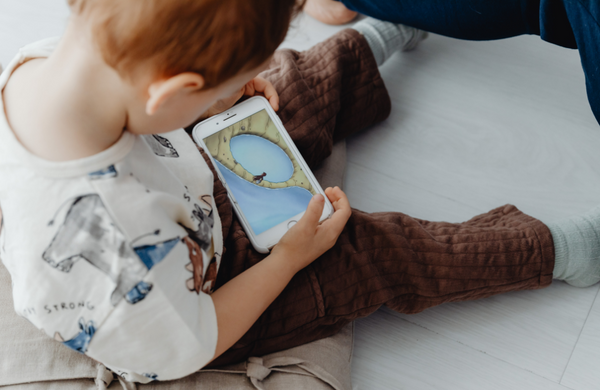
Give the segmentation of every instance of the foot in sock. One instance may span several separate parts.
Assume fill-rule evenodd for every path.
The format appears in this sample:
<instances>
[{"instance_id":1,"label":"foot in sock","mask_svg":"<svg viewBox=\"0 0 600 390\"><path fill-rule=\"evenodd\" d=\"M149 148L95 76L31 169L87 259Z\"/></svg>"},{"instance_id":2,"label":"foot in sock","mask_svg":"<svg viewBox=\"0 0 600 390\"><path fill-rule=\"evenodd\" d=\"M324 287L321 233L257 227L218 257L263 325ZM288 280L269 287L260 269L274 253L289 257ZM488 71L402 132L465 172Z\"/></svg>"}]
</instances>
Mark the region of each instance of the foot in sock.
<instances>
[{"instance_id":1,"label":"foot in sock","mask_svg":"<svg viewBox=\"0 0 600 390\"><path fill-rule=\"evenodd\" d=\"M371 18L367 18L355 24L353 28L361 33L367 41L375 57L379 67L397 51L409 51L414 49L423 40L428 36L427 32L412 27L379 20Z\"/></svg>"},{"instance_id":2,"label":"foot in sock","mask_svg":"<svg viewBox=\"0 0 600 390\"><path fill-rule=\"evenodd\" d=\"M555 249L555 267L553 273L553 279L562 280L576 287L588 287L600 281L600 207L596 207L586 213L547 225L552 235Z\"/></svg>"},{"instance_id":3,"label":"foot in sock","mask_svg":"<svg viewBox=\"0 0 600 390\"><path fill-rule=\"evenodd\" d=\"M355 19L358 13L350 10L344 6L344 4L338 1L330 0L307 0L304 6L304 12L316 19L324 23L332 25L340 25L348 23Z\"/></svg>"}]
</instances>

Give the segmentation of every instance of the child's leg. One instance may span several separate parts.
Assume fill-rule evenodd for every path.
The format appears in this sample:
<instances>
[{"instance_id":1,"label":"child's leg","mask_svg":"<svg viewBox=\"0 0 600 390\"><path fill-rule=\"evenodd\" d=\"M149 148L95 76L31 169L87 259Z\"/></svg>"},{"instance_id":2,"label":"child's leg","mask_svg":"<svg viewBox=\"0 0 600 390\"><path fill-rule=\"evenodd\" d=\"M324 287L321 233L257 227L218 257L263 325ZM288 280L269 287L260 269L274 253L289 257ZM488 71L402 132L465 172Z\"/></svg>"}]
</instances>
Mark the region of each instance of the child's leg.
<instances>
[{"instance_id":1,"label":"child's leg","mask_svg":"<svg viewBox=\"0 0 600 390\"><path fill-rule=\"evenodd\" d=\"M521 213L512 206L505 206L461 224L435 223L417 220L399 213L366 214L355 210L336 246L294 277L284 291L240 341L214 362L212 366L238 361L252 355L260 355L288 348L331 335L353 319L370 314L383 304L405 313L414 313L445 302L479 298L512 290L540 288L550 284L554 269L553 235L543 223ZM312 167L329 155L332 142L386 117L389 112L389 99L376 68L376 63L364 38L352 30L347 30L308 52L300 53L289 51L278 54L269 75L282 95L280 115ZM239 223L234 218L223 185L216 179L215 197L223 224L226 250L219 274L218 286L265 258L254 251ZM561 223L551 225L560 242L559 230L568 227ZM351 99L345 99L346 93L356 95ZM557 265L557 270L561 276L563 265Z\"/></svg>"},{"instance_id":2,"label":"child's leg","mask_svg":"<svg viewBox=\"0 0 600 390\"><path fill-rule=\"evenodd\" d=\"M403 312L412 313L445 302L477 298L512 290L544 287L551 282L554 256L550 232L542 223L519 212L514 207L504 207L462 224L434 223L420 221L399 213L368 214L355 211L336 246L308 267L297 274L283 292L240 341L211 365L216 366L288 348L331 335L353 319L370 314L383 304ZM390 103L374 59L364 38L354 30L347 30L305 53L286 51L277 55L273 62L274 68L267 73L281 94L280 116L306 158L314 166L329 154L333 140L353 133L386 117L389 113ZM264 255L255 252L240 225L233 216L222 185L217 181L215 185L215 196L225 231L225 252L219 273L217 285L221 285L263 259Z\"/></svg>"},{"instance_id":3,"label":"child's leg","mask_svg":"<svg viewBox=\"0 0 600 390\"><path fill-rule=\"evenodd\" d=\"M332 335L350 321L370 314L384 304L402 313L416 313L433 306L448 302L476 299L509 291L541 288L551 284L554 262L554 251L551 233L543 223L522 213L512 206L504 206L460 224L422 221L400 213L384 213L368 214L355 210L344 231L333 248L295 276L286 288L242 339L213 363L220 365L289 348ZM239 234L228 241L229 261L238 266L231 277L263 258L253 250L243 234Z\"/></svg>"},{"instance_id":4,"label":"child's leg","mask_svg":"<svg viewBox=\"0 0 600 390\"><path fill-rule=\"evenodd\" d=\"M391 109L389 96L379 73L375 59L367 42L360 33L352 29L346 29L325 41L304 52L289 50L277 51L269 69L260 75L271 81L280 95L280 109L278 114L309 166L314 167L330 154L333 143L387 118Z\"/></svg>"}]
</instances>

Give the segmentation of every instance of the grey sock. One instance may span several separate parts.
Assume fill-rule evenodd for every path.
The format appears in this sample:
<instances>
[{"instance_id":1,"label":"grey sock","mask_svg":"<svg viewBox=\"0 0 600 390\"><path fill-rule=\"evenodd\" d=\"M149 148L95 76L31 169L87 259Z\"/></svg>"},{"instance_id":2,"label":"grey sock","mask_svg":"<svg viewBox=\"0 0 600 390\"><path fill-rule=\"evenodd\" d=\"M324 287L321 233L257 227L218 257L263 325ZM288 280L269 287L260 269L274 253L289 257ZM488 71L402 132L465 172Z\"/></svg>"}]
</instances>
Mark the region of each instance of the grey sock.
<instances>
[{"instance_id":1,"label":"grey sock","mask_svg":"<svg viewBox=\"0 0 600 390\"><path fill-rule=\"evenodd\" d=\"M379 67L397 51L408 51L414 49L418 43L427 37L427 32L403 25L378 20L371 18L367 18L355 24L353 28L363 35L368 43L373 53Z\"/></svg>"},{"instance_id":2,"label":"grey sock","mask_svg":"<svg viewBox=\"0 0 600 390\"><path fill-rule=\"evenodd\" d=\"M555 250L555 266L552 278L562 280L576 287L588 287L600 281L600 207L596 207L584 214L553 223L547 224L553 237Z\"/></svg>"}]
</instances>

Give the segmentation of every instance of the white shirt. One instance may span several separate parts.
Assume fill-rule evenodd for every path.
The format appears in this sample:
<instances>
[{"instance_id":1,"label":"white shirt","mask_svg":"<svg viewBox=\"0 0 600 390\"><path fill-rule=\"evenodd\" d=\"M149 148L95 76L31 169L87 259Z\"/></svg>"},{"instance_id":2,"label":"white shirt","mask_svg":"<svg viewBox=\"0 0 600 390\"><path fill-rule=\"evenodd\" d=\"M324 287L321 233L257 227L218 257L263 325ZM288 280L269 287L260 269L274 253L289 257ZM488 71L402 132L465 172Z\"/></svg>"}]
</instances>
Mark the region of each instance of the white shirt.
<instances>
[{"instance_id":1,"label":"white shirt","mask_svg":"<svg viewBox=\"0 0 600 390\"><path fill-rule=\"evenodd\" d=\"M145 383L153 379L166 380L180 378L198 370L213 358L217 340L216 314L210 293L215 281L222 254L221 224L213 198L213 175L191 139L182 129L161 135L137 136L125 132L117 143L99 154L74 161L50 162L31 154L18 141L10 128L0 98L0 204L3 216L0 240L0 256L11 275L15 310L51 337L101 362L127 380ZM24 47L0 77L0 92L4 88L13 70L28 59L49 56L57 44L58 39L49 39Z\"/></svg>"}]
</instances>

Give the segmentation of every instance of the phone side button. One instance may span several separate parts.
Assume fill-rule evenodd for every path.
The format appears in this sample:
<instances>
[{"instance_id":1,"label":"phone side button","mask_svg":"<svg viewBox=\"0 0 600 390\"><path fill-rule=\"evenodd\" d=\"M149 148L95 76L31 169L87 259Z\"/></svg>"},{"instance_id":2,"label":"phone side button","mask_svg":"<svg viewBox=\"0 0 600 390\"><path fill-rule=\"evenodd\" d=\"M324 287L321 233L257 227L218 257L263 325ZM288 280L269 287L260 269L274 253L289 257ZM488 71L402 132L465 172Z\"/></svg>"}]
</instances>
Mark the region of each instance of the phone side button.
<instances>
[{"instance_id":1,"label":"phone side button","mask_svg":"<svg viewBox=\"0 0 600 390\"><path fill-rule=\"evenodd\" d=\"M288 230L294 226L297 222L296 220L292 220L287 224L287 228Z\"/></svg>"}]
</instances>

